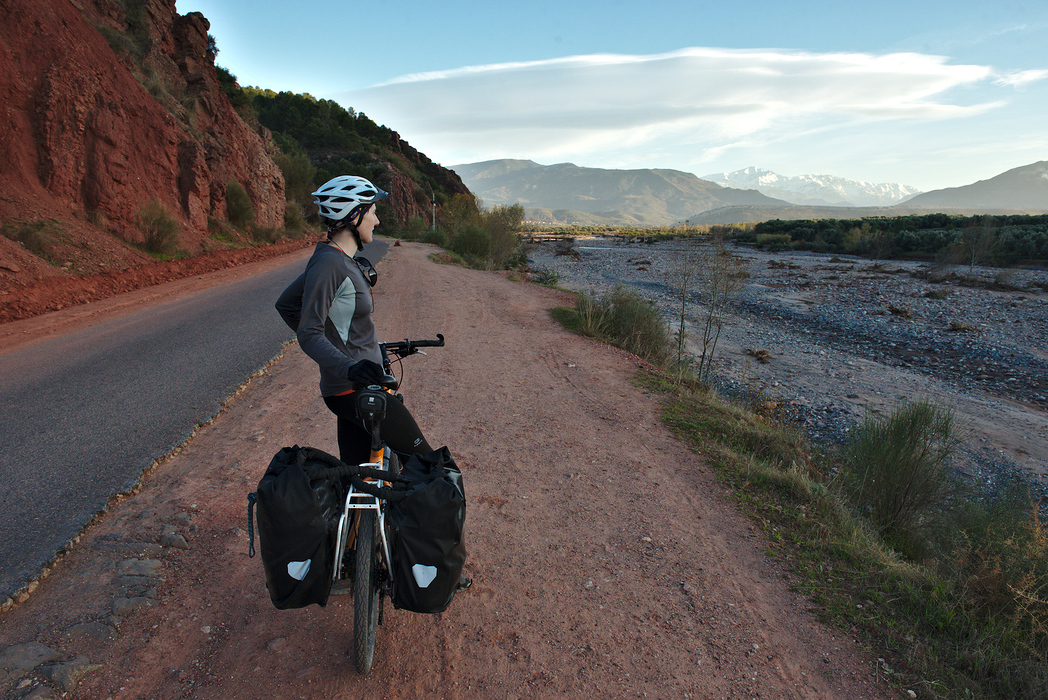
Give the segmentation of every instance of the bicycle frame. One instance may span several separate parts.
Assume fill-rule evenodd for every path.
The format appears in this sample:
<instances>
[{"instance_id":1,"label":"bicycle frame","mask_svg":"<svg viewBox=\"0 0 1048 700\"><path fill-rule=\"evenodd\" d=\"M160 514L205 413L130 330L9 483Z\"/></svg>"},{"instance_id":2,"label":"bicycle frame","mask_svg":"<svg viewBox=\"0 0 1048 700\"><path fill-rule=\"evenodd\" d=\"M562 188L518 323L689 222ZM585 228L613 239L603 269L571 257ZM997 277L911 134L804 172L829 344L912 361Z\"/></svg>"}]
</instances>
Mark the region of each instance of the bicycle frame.
<instances>
[{"instance_id":1,"label":"bicycle frame","mask_svg":"<svg viewBox=\"0 0 1048 700\"><path fill-rule=\"evenodd\" d=\"M350 484L340 519L336 544L336 580L347 577L344 555L348 547L353 546L355 550L354 570L354 637L353 648L357 672L364 675L370 672L374 654L376 626L382 623L382 596L392 594L393 578L391 549L386 527L386 504L383 498L362 491ZM420 347L439 347L444 345L444 337L438 333L436 340L411 340L379 344L385 377L374 384L361 389L356 396L357 415L371 436L370 461L358 466L391 473L388 479L377 477L378 481L392 486L397 472L396 456L381 437L381 426L386 414L387 402L403 400L394 392L400 383L393 374L389 354L395 355L400 360L415 353L424 354ZM363 516L371 510L376 517Z\"/></svg>"},{"instance_id":2,"label":"bicycle frame","mask_svg":"<svg viewBox=\"0 0 1048 700\"><path fill-rule=\"evenodd\" d=\"M378 497L359 491L351 485L346 496L343 512L339 522L336 546L336 553L338 564L334 572L334 580L346 579L345 564L342 555L349 544L355 540L356 530L355 511L367 509L374 510L377 518L381 545L382 559L387 575L391 576L389 563L391 559L390 548L385 528L385 508L383 502ZM360 466L389 472L389 447L384 445L380 451L371 453L372 462L360 463Z\"/></svg>"}]
</instances>

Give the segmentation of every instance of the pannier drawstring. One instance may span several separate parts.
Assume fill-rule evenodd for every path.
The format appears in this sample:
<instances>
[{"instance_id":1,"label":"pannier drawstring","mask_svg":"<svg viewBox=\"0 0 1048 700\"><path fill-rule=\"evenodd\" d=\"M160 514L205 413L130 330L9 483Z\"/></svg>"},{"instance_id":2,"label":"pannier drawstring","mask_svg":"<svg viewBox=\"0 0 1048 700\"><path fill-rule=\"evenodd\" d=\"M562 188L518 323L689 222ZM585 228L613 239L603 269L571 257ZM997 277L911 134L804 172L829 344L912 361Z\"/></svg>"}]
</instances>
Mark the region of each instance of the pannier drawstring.
<instances>
[{"instance_id":1,"label":"pannier drawstring","mask_svg":"<svg viewBox=\"0 0 1048 700\"><path fill-rule=\"evenodd\" d=\"M253 558L255 555L254 542L253 509L257 499L257 492L248 493L248 523L249 545L249 558Z\"/></svg>"}]
</instances>

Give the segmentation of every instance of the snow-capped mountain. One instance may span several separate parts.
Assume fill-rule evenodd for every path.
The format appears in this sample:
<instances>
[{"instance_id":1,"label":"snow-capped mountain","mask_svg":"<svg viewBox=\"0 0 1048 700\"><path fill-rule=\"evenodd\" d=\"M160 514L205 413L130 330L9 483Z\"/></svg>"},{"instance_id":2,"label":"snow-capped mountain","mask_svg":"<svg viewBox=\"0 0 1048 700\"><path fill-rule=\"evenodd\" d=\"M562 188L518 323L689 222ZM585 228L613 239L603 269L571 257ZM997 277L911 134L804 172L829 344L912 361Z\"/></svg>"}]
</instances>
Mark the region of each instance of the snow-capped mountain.
<instances>
[{"instance_id":1,"label":"snow-capped mountain","mask_svg":"<svg viewBox=\"0 0 1048 700\"><path fill-rule=\"evenodd\" d=\"M762 168L750 167L729 173L720 173L703 176L702 179L727 187L742 189L753 189L767 196L802 205L843 206L889 206L903 202L920 193L918 189L897 183L872 183L857 181L829 175L815 175L783 176Z\"/></svg>"}]
</instances>

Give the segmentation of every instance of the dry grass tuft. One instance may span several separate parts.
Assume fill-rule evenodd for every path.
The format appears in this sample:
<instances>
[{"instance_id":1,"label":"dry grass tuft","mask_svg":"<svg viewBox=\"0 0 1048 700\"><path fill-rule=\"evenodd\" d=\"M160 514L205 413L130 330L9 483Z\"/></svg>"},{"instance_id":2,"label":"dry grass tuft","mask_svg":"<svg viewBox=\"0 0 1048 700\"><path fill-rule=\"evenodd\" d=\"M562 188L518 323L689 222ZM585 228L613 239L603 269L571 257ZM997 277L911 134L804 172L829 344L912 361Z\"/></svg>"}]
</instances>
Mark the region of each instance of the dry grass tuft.
<instances>
[{"instance_id":1,"label":"dry grass tuft","mask_svg":"<svg viewBox=\"0 0 1048 700\"><path fill-rule=\"evenodd\" d=\"M770 352L763 349L756 350L747 348L746 353L762 364L768 364L770 361Z\"/></svg>"}]
</instances>

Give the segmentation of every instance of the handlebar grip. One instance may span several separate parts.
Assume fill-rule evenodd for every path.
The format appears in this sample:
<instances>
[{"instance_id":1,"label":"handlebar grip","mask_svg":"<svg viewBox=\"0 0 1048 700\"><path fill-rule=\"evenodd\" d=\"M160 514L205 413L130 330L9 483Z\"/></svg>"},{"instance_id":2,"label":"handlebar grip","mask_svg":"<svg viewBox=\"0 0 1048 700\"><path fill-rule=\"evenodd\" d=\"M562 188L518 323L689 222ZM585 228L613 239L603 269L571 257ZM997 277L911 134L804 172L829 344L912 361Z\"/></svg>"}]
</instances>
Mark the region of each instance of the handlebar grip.
<instances>
[{"instance_id":1,"label":"handlebar grip","mask_svg":"<svg viewBox=\"0 0 1048 700\"><path fill-rule=\"evenodd\" d=\"M442 347L444 344L444 335L437 333L437 340L424 340L408 341L413 345L417 347Z\"/></svg>"}]
</instances>

